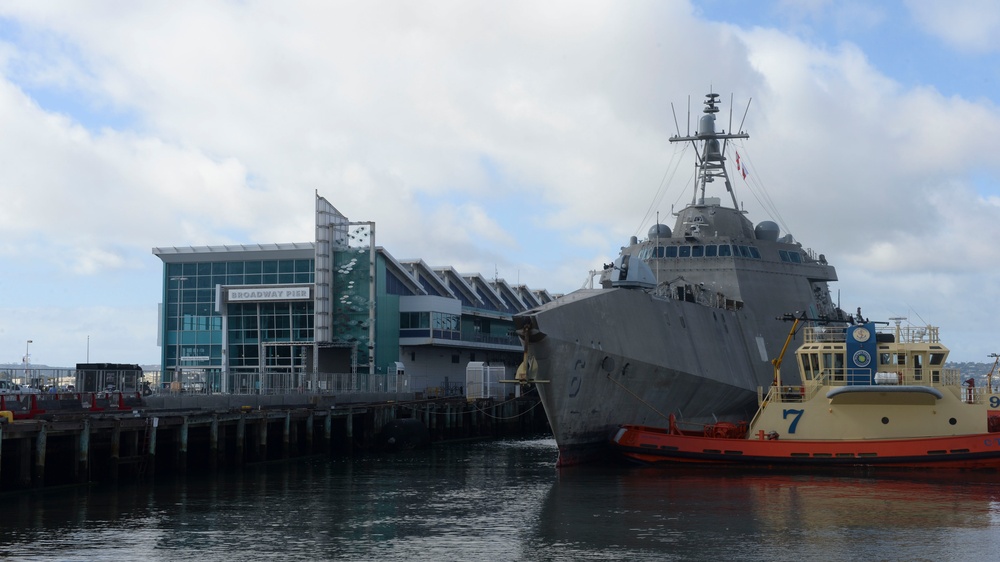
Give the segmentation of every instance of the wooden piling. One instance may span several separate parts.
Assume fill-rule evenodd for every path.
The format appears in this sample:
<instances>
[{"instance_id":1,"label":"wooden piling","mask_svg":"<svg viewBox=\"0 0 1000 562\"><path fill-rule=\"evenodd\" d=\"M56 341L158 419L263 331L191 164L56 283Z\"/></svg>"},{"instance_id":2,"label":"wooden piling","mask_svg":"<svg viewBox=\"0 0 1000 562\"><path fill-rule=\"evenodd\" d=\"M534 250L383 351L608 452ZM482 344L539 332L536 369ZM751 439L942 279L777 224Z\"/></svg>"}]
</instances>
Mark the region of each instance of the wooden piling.
<instances>
[{"instance_id":1,"label":"wooden piling","mask_svg":"<svg viewBox=\"0 0 1000 562\"><path fill-rule=\"evenodd\" d=\"M424 422L433 443L458 438L497 436L529 427L531 419L531 405L518 403L469 402L458 398L409 403L387 402L330 407L273 409L248 408L226 411L141 411L50 414L42 418L0 422L0 460L4 469L0 476L0 492L96 479L113 482L128 478L153 479L158 461L171 477L198 469L214 471L229 462L243 464L324 452L337 455L375 448L384 425L398 419L411 418Z\"/></svg>"}]
</instances>

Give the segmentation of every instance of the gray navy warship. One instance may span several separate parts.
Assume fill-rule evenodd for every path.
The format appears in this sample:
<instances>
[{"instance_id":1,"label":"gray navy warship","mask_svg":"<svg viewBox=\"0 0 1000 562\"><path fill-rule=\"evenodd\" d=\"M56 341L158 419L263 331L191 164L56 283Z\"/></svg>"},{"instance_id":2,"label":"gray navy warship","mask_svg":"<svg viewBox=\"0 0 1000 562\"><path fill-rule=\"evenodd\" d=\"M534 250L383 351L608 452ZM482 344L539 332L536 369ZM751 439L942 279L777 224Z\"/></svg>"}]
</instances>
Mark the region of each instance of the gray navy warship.
<instances>
[{"instance_id":1,"label":"gray navy warship","mask_svg":"<svg viewBox=\"0 0 1000 562\"><path fill-rule=\"evenodd\" d=\"M706 423L714 421L750 419L757 409L758 388L770 385L775 372L770 358L777 357L787 336L787 326L779 317L796 311L814 318L843 319L847 317L831 298L828 283L837 280L834 266L787 235L772 220L753 224L738 206L726 166L727 144L734 139L748 139L749 134L717 131L718 94L707 94L696 134L672 136L671 142L692 143L697 156L693 198L676 216L674 227L656 223L643 241L633 237L617 258L600 272L600 287L581 289L514 317L525 350L516 378L536 385L559 450L559 466L590 461L607 453L610 440L621 424L663 426L672 413L679 422ZM706 186L723 184L731 199L731 208L719 198L706 196ZM794 365L787 365L780 376L792 385L799 377Z\"/></svg>"}]
</instances>

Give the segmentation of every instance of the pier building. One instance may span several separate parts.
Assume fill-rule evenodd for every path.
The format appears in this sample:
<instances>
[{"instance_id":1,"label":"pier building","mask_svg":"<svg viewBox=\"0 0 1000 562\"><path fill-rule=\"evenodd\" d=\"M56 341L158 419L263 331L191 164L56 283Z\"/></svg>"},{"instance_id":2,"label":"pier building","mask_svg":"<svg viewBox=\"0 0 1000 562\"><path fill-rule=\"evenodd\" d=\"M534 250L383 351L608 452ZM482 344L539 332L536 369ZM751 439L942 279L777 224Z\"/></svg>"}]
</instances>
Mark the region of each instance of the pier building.
<instances>
[{"instance_id":1,"label":"pier building","mask_svg":"<svg viewBox=\"0 0 1000 562\"><path fill-rule=\"evenodd\" d=\"M375 241L375 223L351 221L319 194L315 198L315 238L311 242L152 248L163 263L159 332L163 386L174 391L236 393L337 392L341 390L380 392L409 392L431 396L462 393L469 367L487 365L495 381L512 378L523 353L512 323L512 315L551 301L556 295L474 273L460 273L450 266L432 266L419 259L397 259Z\"/></svg>"}]
</instances>

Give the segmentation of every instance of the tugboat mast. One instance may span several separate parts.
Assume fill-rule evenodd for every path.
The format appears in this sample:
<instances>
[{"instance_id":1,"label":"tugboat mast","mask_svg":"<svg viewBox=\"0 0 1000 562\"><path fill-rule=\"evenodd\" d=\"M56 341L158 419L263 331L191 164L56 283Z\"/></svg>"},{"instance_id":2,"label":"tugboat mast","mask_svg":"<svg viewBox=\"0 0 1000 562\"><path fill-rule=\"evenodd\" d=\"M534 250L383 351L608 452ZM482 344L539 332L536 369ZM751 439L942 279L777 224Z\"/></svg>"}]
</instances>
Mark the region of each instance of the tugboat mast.
<instances>
[{"instance_id":1,"label":"tugboat mast","mask_svg":"<svg viewBox=\"0 0 1000 562\"><path fill-rule=\"evenodd\" d=\"M697 151L697 141L704 142L696 163L697 170L691 204L704 203L705 197L706 184L720 178L724 181L726 189L731 197L734 210L739 208L725 165L724 144L720 145L720 140L726 142L730 139L745 139L750 137L745 132L735 133L716 132L715 125L715 114L719 112L718 102L719 95L715 93L710 93L706 95L704 114L700 119L697 134L685 136L676 135L668 140L672 142L691 142ZM700 189L700 200L698 196Z\"/></svg>"}]
</instances>

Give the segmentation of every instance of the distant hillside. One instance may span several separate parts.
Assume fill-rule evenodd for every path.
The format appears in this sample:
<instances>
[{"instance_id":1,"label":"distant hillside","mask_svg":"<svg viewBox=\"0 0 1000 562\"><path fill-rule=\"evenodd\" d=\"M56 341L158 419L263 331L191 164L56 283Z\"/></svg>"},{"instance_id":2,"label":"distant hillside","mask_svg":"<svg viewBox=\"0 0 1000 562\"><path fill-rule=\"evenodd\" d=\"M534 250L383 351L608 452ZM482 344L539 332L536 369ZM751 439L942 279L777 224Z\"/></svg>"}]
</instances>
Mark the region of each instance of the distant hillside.
<instances>
[{"instance_id":1,"label":"distant hillside","mask_svg":"<svg viewBox=\"0 0 1000 562\"><path fill-rule=\"evenodd\" d=\"M961 372L963 379L972 377L976 379L978 386L981 382L985 387L985 380L986 376L993 367L993 363L961 362L947 362L944 367L957 369ZM1000 384L998 373L994 373L994 386Z\"/></svg>"}]
</instances>

